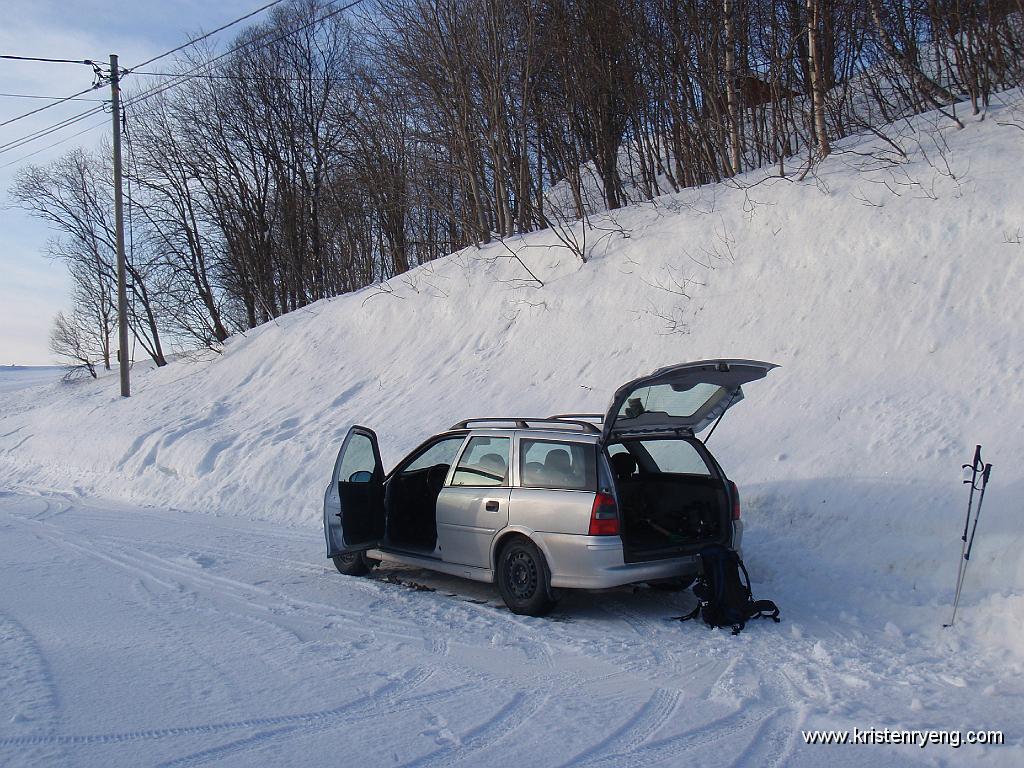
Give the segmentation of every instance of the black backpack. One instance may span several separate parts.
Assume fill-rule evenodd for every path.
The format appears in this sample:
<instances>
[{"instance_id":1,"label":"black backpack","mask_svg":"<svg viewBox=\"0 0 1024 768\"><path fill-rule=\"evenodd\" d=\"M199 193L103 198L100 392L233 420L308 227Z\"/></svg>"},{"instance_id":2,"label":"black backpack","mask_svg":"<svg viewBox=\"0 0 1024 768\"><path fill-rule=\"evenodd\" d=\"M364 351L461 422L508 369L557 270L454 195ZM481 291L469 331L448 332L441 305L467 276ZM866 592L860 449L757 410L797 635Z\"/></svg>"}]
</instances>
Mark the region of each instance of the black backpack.
<instances>
[{"instance_id":1,"label":"black backpack","mask_svg":"<svg viewBox=\"0 0 1024 768\"><path fill-rule=\"evenodd\" d=\"M749 576L741 559L736 552L724 546L715 544L701 549L702 573L693 584L693 591L700 603L690 614L678 618L683 621L695 618L699 613L707 625L714 627L731 627L733 635L740 633L749 619L767 617L779 622L779 609L772 600L752 600Z\"/></svg>"}]
</instances>

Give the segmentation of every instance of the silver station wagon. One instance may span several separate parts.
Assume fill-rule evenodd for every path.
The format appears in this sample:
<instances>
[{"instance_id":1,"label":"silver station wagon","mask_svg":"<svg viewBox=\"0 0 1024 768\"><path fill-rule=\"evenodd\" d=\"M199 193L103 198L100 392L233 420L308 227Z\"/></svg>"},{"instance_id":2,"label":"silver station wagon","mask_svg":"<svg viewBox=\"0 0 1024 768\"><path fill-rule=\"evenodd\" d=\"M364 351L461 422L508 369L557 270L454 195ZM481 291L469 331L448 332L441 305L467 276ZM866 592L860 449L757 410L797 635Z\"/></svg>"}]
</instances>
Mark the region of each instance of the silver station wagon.
<instances>
[{"instance_id":1,"label":"silver station wagon","mask_svg":"<svg viewBox=\"0 0 1024 768\"><path fill-rule=\"evenodd\" d=\"M504 601L515 614L542 615L554 606L557 588L603 589L633 583L693 579L699 568L698 550L712 542L740 549L742 533L738 490L696 434L718 422L727 410L743 398L742 385L764 378L775 365L758 361L722 359L669 366L623 385L615 392L607 414L570 414L541 418L487 418L462 421L420 445L387 474L383 469L375 433L366 427L352 426L341 447L324 498L324 524L328 555L342 574L362 576L383 560L497 584Z\"/></svg>"}]
</instances>

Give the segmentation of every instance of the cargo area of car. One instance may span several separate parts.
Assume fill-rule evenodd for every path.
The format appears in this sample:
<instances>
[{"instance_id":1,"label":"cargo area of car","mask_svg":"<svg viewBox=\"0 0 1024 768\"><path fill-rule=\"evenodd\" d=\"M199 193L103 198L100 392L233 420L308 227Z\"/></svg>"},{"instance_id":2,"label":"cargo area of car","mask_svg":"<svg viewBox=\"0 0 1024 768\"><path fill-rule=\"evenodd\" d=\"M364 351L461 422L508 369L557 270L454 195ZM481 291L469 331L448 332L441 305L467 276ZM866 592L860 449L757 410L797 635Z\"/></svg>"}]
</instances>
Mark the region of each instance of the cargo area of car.
<instances>
[{"instance_id":1,"label":"cargo area of car","mask_svg":"<svg viewBox=\"0 0 1024 768\"><path fill-rule=\"evenodd\" d=\"M628 441L609 446L609 457L615 481L619 507L625 562L646 561L692 553L708 543L728 543L731 537L731 507L725 481L694 445L681 441Z\"/></svg>"}]
</instances>

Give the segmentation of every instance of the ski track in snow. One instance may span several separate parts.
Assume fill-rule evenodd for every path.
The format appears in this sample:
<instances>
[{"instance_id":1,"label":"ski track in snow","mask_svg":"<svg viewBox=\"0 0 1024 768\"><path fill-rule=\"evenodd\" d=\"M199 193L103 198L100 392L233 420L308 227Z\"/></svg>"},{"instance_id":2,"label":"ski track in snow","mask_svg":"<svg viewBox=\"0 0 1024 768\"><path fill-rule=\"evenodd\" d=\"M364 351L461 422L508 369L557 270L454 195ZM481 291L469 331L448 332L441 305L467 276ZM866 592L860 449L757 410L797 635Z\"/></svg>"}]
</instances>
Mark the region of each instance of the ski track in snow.
<instances>
[{"instance_id":1,"label":"ski track in snow","mask_svg":"<svg viewBox=\"0 0 1024 768\"><path fill-rule=\"evenodd\" d=\"M0 494L4 578L15 591L42 577L47 610L12 598L0 603L0 660L12 694L0 722L0 765L282 765L319 755L329 762L343 743L370 761L416 768L447 765L508 765L528 755L536 765L624 768L705 761L712 755L731 766L817 765L827 748L802 746L800 728L885 725L901 711L898 700L912 675L893 673L906 638L801 619L798 626L755 621L741 637L669 620L689 604L689 596L630 589L567 597L552 620L513 616L497 604L492 587L395 568L402 583L426 583L437 591L421 591L385 580L341 577L321 557L318 532L101 503L59 494L31 496ZM984 665L965 660L927 667L932 652L924 648L914 693L939 713L920 715L931 727L954 726L953 713L979 712L996 701L1004 725L1014 722L1013 697L986 698ZM96 648L82 648L82 671L59 641L62 632L88 638L92 613L115 633L140 639L95 660ZM865 758L892 765L955 761L967 753L875 750L826 753L836 765L863 764ZM100 703L110 691L92 691L91 682L118 677L121 659L127 667L151 670L153 685L110 686L125 697L108 716ZM89 589L66 595L41 566L5 565L18 556L30 564L46 555ZM1022 753L1020 738L1010 732L1007 748L972 753L975 762L1009 766ZM953 688L968 698L948 709L941 697Z\"/></svg>"}]
</instances>

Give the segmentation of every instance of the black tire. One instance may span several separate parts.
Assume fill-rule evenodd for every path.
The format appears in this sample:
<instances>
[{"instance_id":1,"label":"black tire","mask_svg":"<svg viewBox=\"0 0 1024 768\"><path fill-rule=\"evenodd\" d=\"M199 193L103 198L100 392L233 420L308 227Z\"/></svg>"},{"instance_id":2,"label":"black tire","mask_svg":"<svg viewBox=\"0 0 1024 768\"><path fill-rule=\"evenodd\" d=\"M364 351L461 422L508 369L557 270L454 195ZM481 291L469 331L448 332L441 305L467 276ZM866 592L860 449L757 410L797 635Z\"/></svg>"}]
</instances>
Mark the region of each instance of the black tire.
<instances>
[{"instance_id":1,"label":"black tire","mask_svg":"<svg viewBox=\"0 0 1024 768\"><path fill-rule=\"evenodd\" d=\"M355 576L363 576L368 574L372 569L378 565L380 561L367 558L364 552L358 552L332 556L332 560L337 570L344 575Z\"/></svg>"},{"instance_id":2,"label":"black tire","mask_svg":"<svg viewBox=\"0 0 1024 768\"><path fill-rule=\"evenodd\" d=\"M550 572L543 554L531 540L517 537L504 546L498 558L497 584L503 600L512 612L520 615L539 616L547 615L556 603L550 584Z\"/></svg>"}]
</instances>

